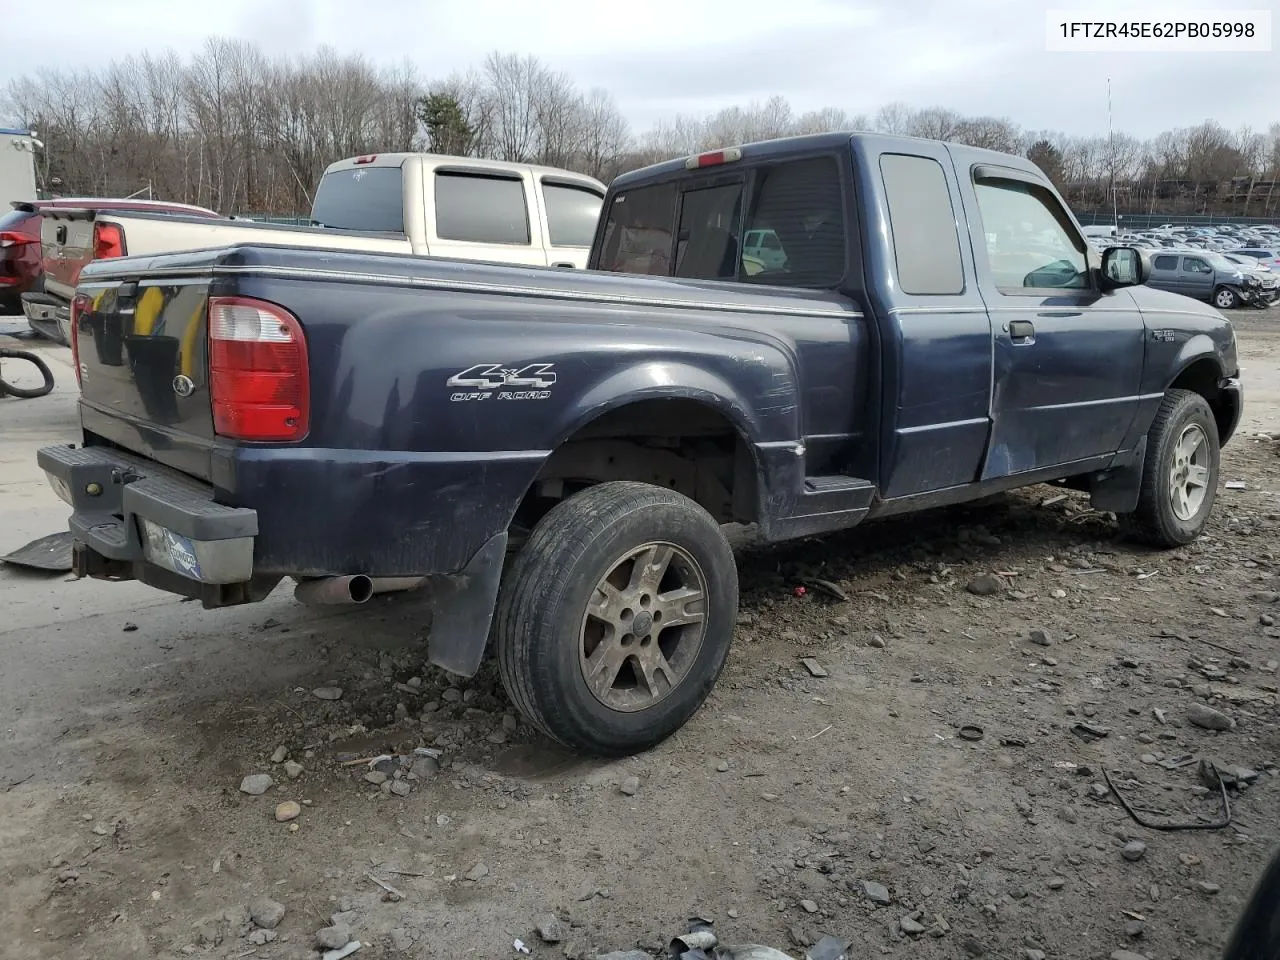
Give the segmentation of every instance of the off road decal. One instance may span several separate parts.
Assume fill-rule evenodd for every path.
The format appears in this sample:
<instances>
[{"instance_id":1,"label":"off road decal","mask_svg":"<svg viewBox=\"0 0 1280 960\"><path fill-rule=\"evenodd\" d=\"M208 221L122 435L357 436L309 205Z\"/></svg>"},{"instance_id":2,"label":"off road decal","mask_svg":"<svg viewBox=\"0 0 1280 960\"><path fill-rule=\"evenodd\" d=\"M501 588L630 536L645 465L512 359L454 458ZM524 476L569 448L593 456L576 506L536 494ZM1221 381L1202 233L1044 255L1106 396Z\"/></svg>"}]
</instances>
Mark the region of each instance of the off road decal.
<instances>
[{"instance_id":1,"label":"off road decal","mask_svg":"<svg viewBox=\"0 0 1280 960\"><path fill-rule=\"evenodd\" d=\"M507 400L536 400L549 398L557 377L552 363L534 363L518 368L499 363L485 363L475 365L451 376L446 382L446 386L453 389L466 388L461 392L453 392L450 397L451 402L471 402L490 399Z\"/></svg>"}]
</instances>

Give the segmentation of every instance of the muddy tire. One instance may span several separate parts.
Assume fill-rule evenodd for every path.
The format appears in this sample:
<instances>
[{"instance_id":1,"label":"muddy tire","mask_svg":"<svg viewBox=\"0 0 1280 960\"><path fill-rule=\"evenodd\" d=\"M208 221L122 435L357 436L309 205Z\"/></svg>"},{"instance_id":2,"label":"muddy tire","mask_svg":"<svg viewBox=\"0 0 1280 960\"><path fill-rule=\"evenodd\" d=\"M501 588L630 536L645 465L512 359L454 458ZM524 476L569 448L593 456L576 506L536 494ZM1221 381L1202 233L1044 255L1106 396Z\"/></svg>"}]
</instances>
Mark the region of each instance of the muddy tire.
<instances>
[{"instance_id":1,"label":"muddy tire","mask_svg":"<svg viewBox=\"0 0 1280 960\"><path fill-rule=\"evenodd\" d=\"M1121 518L1128 532L1137 539L1154 546L1168 548L1184 545L1196 539L1204 529L1216 498L1220 469L1219 433L1212 412L1202 395L1186 390L1171 390L1166 392L1149 431L1138 505L1134 512Z\"/></svg>"},{"instance_id":2,"label":"muddy tire","mask_svg":"<svg viewBox=\"0 0 1280 960\"><path fill-rule=\"evenodd\" d=\"M643 483L611 482L594 486L557 505L542 518L504 578L495 619L495 638L501 678L511 700L530 722L552 738L573 750L600 756L622 756L649 749L679 729L702 704L723 668L736 619L738 596L737 570L731 548L715 520L695 502L673 491Z\"/></svg>"},{"instance_id":3,"label":"muddy tire","mask_svg":"<svg viewBox=\"0 0 1280 960\"><path fill-rule=\"evenodd\" d=\"M1234 291L1227 287L1220 287L1214 292L1213 299L1214 306L1220 309L1226 310L1238 308L1241 302L1239 295Z\"/></svg>"}]
</instances>

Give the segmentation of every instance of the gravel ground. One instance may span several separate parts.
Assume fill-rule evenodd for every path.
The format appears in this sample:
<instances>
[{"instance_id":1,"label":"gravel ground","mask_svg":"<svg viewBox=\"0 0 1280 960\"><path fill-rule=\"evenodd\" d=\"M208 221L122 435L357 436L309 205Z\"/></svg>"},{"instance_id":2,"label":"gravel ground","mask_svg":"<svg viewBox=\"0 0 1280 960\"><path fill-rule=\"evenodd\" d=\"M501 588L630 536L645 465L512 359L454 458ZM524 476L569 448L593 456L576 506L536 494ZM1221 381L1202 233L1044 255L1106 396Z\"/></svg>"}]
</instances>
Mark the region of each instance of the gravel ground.
<instances>
[{"instance_id":1,"label":"gravel ground","mask_svg":"<svg viewBox=\"0 0 1280 960\"><path fill-rule=\"evenodd\" d=\"M365 608L319 612L296 605L284 590L261 605L209 613L134 584L49 581L0 570L0 707L5 717L0 749L0 956L30 958L304 958L358 939L358 958L514 957L517 938L539 957L583 957L640 947L654 954L695 915L711 918L724 941L767 943L797 956L824 933L852 940L851 957L1107 958L1122 949L1156 960L1214 958L1280 833L1279 628L1280 444L1257 434L1280 431L1280 324L1272 313L1237 320L1249 403L1240 435L1224 452L1224 488L1207 535L1188 548L1157 554L1125 542L1082 496L1040 486L979 505L870 525L843 535L741 553L743 605L732 658L709 702L685 729L651 753L608 765L562 755L513 715L492 669L458 686L420 656L426 611L412 598L378 599ZM66 350L48 346L61 388L44 401L0 401L0 548L60 527L65 512L30 463L35 446L75 432ZM1229 828L1170 832L1140 827L1106 786L1105 774L1142 818L1207 824L1220 814L1205 758L1231 780Z\"/></svg>"}]
</instances>

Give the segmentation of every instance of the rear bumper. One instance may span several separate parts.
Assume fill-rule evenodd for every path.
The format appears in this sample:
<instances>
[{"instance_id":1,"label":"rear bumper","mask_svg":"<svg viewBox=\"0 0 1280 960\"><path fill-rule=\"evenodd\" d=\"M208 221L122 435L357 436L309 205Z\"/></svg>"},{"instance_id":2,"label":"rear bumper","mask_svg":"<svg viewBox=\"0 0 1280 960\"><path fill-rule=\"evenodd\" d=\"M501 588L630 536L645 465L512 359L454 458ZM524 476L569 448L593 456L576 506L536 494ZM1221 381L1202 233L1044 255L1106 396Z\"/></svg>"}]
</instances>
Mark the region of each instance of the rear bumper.
<instances>
[{"instance_id":1,"label":"rear bumper","mask_svg":"<svg viewBox=\"0 0 1280 960\"><path fill-rule=\"evenodd\" d=\"M77 574L112 579L139 579L183 594L214 600L228 592L225 588L253 581L253 547L258 528L256 511L215 503L213 488L148 460L103 447L52 446L41 449L36 457L58 495L74 508L68 525L76 542L75 563Z\"/></svg>"},{"instance_id":2,"label":"rear bumper","mask_svg":"<svg viewBox=\"0 0 1280 960\"><path fill-rule=\"evenodd\" d=\"M70 345L70 308L66 302L50 294L42 292L28 292L21 295L23 312L31 328L45 337L66 345Z\"/></svg>"}]
</instances>

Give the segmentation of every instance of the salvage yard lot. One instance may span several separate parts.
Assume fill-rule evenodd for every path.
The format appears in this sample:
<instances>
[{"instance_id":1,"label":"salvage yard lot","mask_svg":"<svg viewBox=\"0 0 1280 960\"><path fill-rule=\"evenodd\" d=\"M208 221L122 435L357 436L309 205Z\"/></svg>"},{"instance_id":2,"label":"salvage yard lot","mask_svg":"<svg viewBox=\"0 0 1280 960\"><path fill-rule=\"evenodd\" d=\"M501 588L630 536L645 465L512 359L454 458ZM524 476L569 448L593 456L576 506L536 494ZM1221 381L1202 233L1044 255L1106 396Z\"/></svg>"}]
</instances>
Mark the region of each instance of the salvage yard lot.
<instances>
[{"instance_id":1,"label":"salvage yard lot","mask_svg":"<svg viewBox=\"0 0 1280 960\"><path fill-rule=\"evenodd\" d=\"M284 589L261 605L208 612L138 585L64 581L0 570L0 852L2 957L316 957L315 932L338 918L363 945L356 958L512 957L517 937L542 957L584 957L639 946L655 952L695 914L714 918L723 941L768 943L801 957L804 944L828 932L854 941L852 956L1105 958L1124 948L1157 960L1213 958L1280 833L1279 634L1280 484L1280 428L1280 319L1234 312L1247 402L1239 435L1223 454L1224 481L1207 537L1187 548L1159 554L1129 544L1079 496L1040 486L980 505L876 524L839 536L740 553L743 603L735 646L721 681L697 717L658 750L610 765L557 753L516 720L491 667L459 689L421 656L425 609L405 597L331 613L298 606ZM66 512L34 466L39 445L77 436L69 352L47 346L60 388L45 400L0 402L0 549L61 528ZM1225 829L1163 833L1138 826L1105 788L1104 769L1142 816L1186 822L1219 814L1191 755L1253 782L1232 795L1233 824ZM423 748L442 751L393 791L351 760ZM278 927L254 932L242 906L265 895L286 908ZM1215 733L1187 722L1197 703L1227 714L1235 728ZM562 942L544 944L534 927L551 913L561 918ZM239 791L243 777L267 772L275 784L259 797ZM273 814L281 801L299 802L302 815L283 824ZM298 768L271 761L280 746Z\"/></svg>"}]
</instances>

